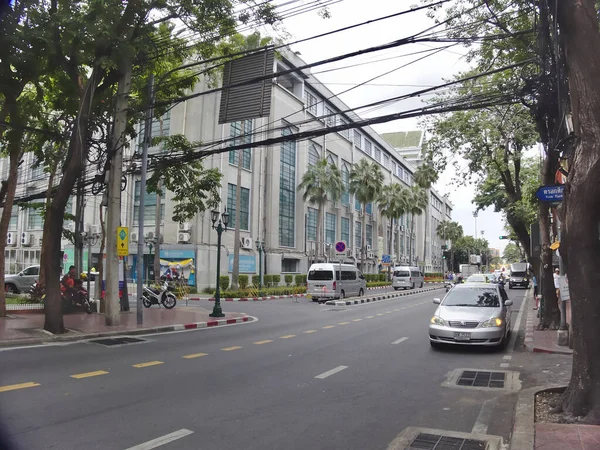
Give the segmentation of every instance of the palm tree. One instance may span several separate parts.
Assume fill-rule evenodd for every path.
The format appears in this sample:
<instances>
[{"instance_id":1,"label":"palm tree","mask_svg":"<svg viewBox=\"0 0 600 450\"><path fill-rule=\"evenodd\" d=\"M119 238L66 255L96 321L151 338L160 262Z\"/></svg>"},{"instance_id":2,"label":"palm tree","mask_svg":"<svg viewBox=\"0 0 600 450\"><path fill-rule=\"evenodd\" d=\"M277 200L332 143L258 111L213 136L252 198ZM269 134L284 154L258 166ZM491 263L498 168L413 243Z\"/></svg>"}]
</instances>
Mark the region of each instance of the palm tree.
<instances>
[{"instance_id":1,"label":"palm tree","mask_svg":"<svg viewBox=\"0 0 600 450\"><path fill-rule=\"evenodd\" d=\"M428 191L425 190L417 186L413 186L410 190L410 202L409 206L408 211L411 215L411 229L409 241L410 246L409 257L410 264L412 265L414 248L413 243L412 237L414 233L415 221L415 216L419 215L423 213L427 207L428 203Z\"/></svg>"},{"instance_id":2,"label":"palm tree","mask_svg":"<svg viewBox=\"0 0 600 450\"><path fill-rule=\"evenodd\" d=\"M361 256L361 270L365 271L366 246L365 248L366 238L366 206L379 198L382 188L384 179L384 175L379 165L374 160L371 164L367 159L361 159L358 163L353 166L350 175L350 191L361 204L362 217Z\"/></svg>"},{"instance_id":3,"label":"palm tree","mask_svg":"<svg viewBox=\"0 0 600 450\"><path fill-rule=\"evenodd\" d=\"M391 235L388 241L388 251L390 255L395 253L395 244L394 240L395 234L394 230L395 226L395 221L407 212L409 203L410 193L408 189L397 183L383 186L381 193L377 201L382 216L387 218L390 222Z\"/></svg>"},{"instance_id":4,"label":"palm tree","mask_svg":"<svg viewBox=\"0 0 600 450\"><path fill-rule=\"evenodd\" d=\"M451 254L450 261L450 265L452 272L454 269L454 244L457 240L463 236L463 229L461 225L456 222L452 221L444 221L439 223L436 231L437 235L445 241L449 240L451 242L451 246L450 250Z\"/></svg>"},{"instance_id":5,"label":"palm tree","mask_svg":"<svg viewBox=\"0 0 600 450\"><path fill-rule=\"evenodd\" d=\"M429 218L428 207L429 193L430 187L438 180L438 173L430 161L427 161L420 165L413 175L413 178L417 187L426 192L425 199L426 201L423 210L426 212L424 220L424 232L423 236L424 240L424 250L423 259L425 262L425 257L427 245L428 228Z\"/></svg>"},{"instance_id":6,"label":"palm tree","mask_svg":"<svg viewBox=\"0 0 600 450\"><path fill-rule=\"evenodd\" d=\"M304 174L298 187L298 191L304 191L303 200L318 205L318 211L316 237L318 252L321 254L323 238L322 239L324 208L328 200L334 202L339 201L343 187L342 179L340 170L333 164L328 162L326 158L320 158L315 165L309 167Z\"/></svg>"}]
</instances>

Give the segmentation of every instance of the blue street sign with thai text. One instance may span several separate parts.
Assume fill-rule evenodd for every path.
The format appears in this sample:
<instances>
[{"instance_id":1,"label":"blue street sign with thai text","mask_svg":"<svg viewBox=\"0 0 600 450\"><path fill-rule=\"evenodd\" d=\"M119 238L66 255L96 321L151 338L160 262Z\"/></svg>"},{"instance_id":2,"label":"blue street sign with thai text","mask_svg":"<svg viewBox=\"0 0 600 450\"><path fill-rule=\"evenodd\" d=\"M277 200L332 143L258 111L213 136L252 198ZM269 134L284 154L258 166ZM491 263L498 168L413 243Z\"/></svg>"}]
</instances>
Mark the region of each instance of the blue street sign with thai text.
<instances>
[{"instance_id":1,"label":"blue street sign with thai text","mask_svg":"<svg viewBox=\"0 0 600 450\"><path fill-rule=\"evenodd\" d=\"M542 186L537 190L535 195L540 201L545 202L553 203L554 202L562 202L564 195L564 185L556 185L554 186Z\"/></svg>"}]
</instances>

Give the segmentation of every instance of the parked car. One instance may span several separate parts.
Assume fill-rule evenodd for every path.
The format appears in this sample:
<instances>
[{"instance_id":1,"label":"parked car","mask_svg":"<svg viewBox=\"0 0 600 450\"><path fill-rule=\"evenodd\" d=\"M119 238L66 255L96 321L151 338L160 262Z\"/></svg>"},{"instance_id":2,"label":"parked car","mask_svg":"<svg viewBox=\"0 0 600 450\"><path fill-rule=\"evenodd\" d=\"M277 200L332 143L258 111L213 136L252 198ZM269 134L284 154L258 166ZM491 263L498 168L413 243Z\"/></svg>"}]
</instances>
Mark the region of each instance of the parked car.
<instances>
[{"instance_id":1,"label":"parked car","mask_svg":"<svg viewBox=\"0 0 600 450\"><path fill-rule=\"evenodd\" d=\"M12 293L18 293L29 292L30 288L37 280L39 276L40 269L40 265L34 265L26 268L17 274L9 275L5 275L5 292Z\"/></svg>"},{"instance_id":2,"label":"parked car","mask_svg":"<svg viewBox=\"0 0 600 450\"><path fill-rule=\"evenodd\" d=\"M312 296L313 301L324 301L329 299L350 297L351 296L362 296L366 291L366 281L362 273L354 265L344 264L341 265L341 278L340 275L340 265L332 263L319 263L311 265L307 277L307 293Z\"/></svg>"},{"instance_id":3,"label":"parked car","mask_svg":"<svg viewBox=\"0 0 600 450\"><path fill-rule=\"evenodd\" d=\"M413 289L416 287L423 287L424 282L424 278L423 274L418 267L399 266L394 268L392 280L392 287L396 290L401 288L406 289Z\"/></svg>"},{"instance_id":4,"label":"parked car","mask_svg":"<svg viewBox=\"0 0 600 450\"><path fill-rule=\"evenodd\" d=\"M511 320L511 311L510 307L513 303L508 297L504 289L501 289L499 285L490 283L474 283L470 284L460 284L451 289L442 300L435 298L434 303L439 305L432 318L429 325L429 338L431 347L438 347L444 344L463 345L501 346L506 343L510 328Z\"/></svg>"}]
</instances>

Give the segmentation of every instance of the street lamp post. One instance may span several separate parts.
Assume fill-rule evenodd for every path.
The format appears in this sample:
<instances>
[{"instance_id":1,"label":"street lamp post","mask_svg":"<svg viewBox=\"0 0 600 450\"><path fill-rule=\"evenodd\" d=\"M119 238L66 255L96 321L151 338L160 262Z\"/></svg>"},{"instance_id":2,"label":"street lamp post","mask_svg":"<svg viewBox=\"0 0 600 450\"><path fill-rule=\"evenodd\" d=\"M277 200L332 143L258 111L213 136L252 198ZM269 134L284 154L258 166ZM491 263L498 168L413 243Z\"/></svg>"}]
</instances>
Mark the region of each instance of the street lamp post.
<instances>
[{"instance_id":1,"label":"street lamp post","mask_svg":"<svg viewBox=\"0 0 600 450\"><path fill-rule=\"evenodd\" d=\"M227 226L229 221L229 214L226 209L222 214L217 210L211 211L212 228L217 231L217 254L216 277L216 281L215 304L212 313L208 315L211 317L223 317L225 316L222 310L220 300L220 261L221 241L222 233L227 230ZM218 218L220 214L221 218Z\"/></svg>"},{"instance_id":2,"label":"street lamp post","mask_svg":"<svg viewBox=\"0 0 600 450\"><path fill-rule=\"evenodd\" d=\"M259 254L259 280L258 284L259 292L259 296L262 289L262 256L264 249L265 251L264 245L264 241L257 239L255 243L256 244L256 248Z\"/></svg>"}]
</instances>

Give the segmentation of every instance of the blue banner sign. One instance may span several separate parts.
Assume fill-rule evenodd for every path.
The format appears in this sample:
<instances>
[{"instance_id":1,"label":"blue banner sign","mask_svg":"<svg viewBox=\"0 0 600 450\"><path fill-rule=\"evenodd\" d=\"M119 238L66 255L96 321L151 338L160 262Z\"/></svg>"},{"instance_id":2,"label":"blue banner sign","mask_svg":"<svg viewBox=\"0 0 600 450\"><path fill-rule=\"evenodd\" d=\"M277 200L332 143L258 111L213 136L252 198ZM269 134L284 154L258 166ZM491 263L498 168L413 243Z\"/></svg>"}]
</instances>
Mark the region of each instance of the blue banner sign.
<instances>
[{"instance_id":1,"label":"blue banner sign","mask_svg":"<svg viewBox=\"0 0 600 450\"><path fill-rule=\"evenodd\" d=\"M545 202L553 203L554 202L562 202L564 195L564 185L556 185L554 186L541 186L536 192L536 196L540 201Z\"/></svg>"},{"instance_id":2,"label":"blue banner sign","mask_svg":"<svg viewBox=\"0 0 600 450\"><path fill-rule=\"evenodd\" d=\"M250 274L257 274L256 263L256 255L239 255L239 273ZM233 272L233 265L234 255L230 253L229 257L228 272L231 273Z\"/></svg>"}]
</instances>

